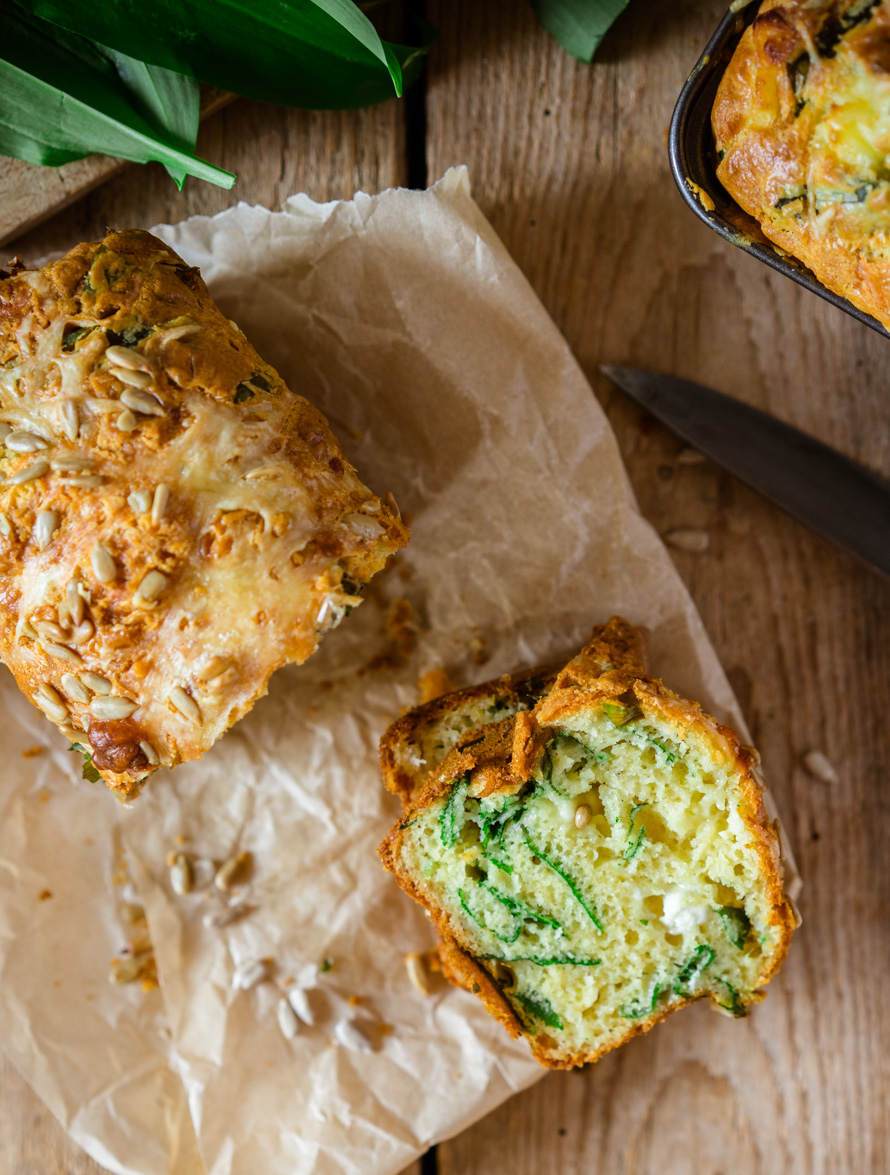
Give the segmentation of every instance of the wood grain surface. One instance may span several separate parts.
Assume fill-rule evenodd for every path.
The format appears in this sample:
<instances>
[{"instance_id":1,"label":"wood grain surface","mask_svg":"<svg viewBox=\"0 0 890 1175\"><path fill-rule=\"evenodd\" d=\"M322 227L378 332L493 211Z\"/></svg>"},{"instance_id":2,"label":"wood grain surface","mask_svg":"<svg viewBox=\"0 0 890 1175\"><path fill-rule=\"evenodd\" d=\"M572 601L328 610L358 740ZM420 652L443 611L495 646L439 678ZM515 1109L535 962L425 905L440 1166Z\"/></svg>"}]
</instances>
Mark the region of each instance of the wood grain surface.
<instances>
[{"instance_id":1,"label":"wood grain surface","mask_svg":"<svg viewBox=\"0 0 890 1175\"><path fill-rule=\"evenodd\" d=\"M425 87L425 159L431 181L452 164L468 163L476 197L573 348L614 425L643 514L663 533L682 526L704 531L710 544L700 555L677 551L674 556L739 696L804 873L803 925L769 997L746 1021L732 1023L696 1005L582 1073L553 1074L423 1160L423 1175L582 1175L881 1175L890 1170L890 1015L884 995L890 967L890 886L886 844L890 796L885 780L890 751L885 714L890 660L890 584L806 531L710 464L685 465L680 442L611 389L596 370L601 361L648 365L707 383L786 419L887 476L890 472L887 381L890 343L711 234L684 206L669 177L665 141L673 100L724 8L717 0L635 0L610 34L592 68L573 62L538 28L529 6L505 0L428 0L428 14L441 31ZM202 128L200 154L241 175L233 194L190 182L180 196L160 168L131 169L11 246L28 259L100 234L107 224L146 224L224 208L239 198L274 206L297 189L321 200L402 183L422 169L406 147L405 107L396 103L354 114L300 114L239 101ZM42 1106L9 1069L0 1069L0 1174L93 1175L100 1169L78 1154ZM831 785L807 775L801 757L814 748L829 756L841 780Z\"/></svg>"}]
</instances>

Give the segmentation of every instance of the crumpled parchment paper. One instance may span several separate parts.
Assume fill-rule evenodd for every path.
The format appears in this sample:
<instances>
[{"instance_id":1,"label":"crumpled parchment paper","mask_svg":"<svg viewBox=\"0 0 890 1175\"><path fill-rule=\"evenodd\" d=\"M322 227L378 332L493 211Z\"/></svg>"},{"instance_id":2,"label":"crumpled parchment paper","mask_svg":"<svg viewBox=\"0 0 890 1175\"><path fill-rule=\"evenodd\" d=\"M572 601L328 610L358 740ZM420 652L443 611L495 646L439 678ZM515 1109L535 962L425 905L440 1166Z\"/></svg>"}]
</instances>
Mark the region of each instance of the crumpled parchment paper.
<instances>
[{"instance_id":1,"label":"crumpled parchment paper","mask_svg":"<svg viewBox=\"0 0 890 1175\"><path fill-rule=\"evenodd\" d=\"M617 612L652 629L653 668L671 685L744 733L743 720L695 610L660 540L638 513L610 426L563 339L471 198L466 170L454 169L427 192L399 190L321 205L297 195L279 212L245 206L154 230L202 272L219 304L291 385L322 408L362 477L380 495L391 489L414 529L410 546L378 580L364 603L304 666L279 671L268 695L203 761L155 775L138 801L123 808L102 787L81 781L79 763L4 673L0 678L3 759L0 774L0 1044L75 1139L110 1170L135 1175L385 1175L399 1171L433 1142L457 1132L542 1074L522 1042L512 1042L472 997L441 984L425 999L409 983L403 957L434 945L428 921L380 867L375 850L398 811L379 783L375 745L387 723L416 699L419 674L444 665L458 685L573 654L592 626ZM182 897L172 892L166 860L172 850L217 863L240 851L253 854L253 876L237 891L238 917L223 927L230 896L205 883ZM161 981L160 992L107 983L109 962L127 940L123 900L135 889L146 912ZM314 1021L286 1040L276 1016L283 991L302 986ZM247 991L233 989L234 969L264 960L269 977ZM401 599L413 608L413 624L386 624Z\"/></svg>"}]
</instances>

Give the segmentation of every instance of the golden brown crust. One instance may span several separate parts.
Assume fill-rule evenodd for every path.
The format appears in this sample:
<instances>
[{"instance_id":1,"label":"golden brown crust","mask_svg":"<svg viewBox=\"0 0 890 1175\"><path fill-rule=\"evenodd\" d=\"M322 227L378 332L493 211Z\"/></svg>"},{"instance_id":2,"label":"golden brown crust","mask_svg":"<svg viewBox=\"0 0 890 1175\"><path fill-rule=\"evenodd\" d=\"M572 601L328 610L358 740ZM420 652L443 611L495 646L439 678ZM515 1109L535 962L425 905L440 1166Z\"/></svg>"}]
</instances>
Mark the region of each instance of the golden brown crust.
<instances>
[{"instance_id":1,"label":"golden brown crust","mask_svg":"<svg viewBox=\"0 0 890 1175\"><path fill-rule=\"evenodd\" d=\"M712 125L721 158L717 175L731 196L759 222L767 238L805 263L823 283L890 327L890 192L885 173L888 98L890 93L890 4L863 5L861 0L834 0L816 5L807 0L766 0L753 23L744 32L719 87L712 113Z\"/></svg>"},{"instance_id":2,"label":"golden brown crust","mask_svg":"<svg viewBox=\"0 0 890 1175\"><path fill-rule=\"evenodd\" d=\"M197 758L263 694L274 669L312 654L321 633L356 603L355 593L408 538L401 520L359 482L318 409L291 391L212 301L199 274L156 237L136 230L110 233L103 241L83 244L39 271L19 271L0 277L0 590L0 653L22 689L72 740L84 743L105 780L122 797L132 796L153 767Z\"/></svg>"}]
</instances>

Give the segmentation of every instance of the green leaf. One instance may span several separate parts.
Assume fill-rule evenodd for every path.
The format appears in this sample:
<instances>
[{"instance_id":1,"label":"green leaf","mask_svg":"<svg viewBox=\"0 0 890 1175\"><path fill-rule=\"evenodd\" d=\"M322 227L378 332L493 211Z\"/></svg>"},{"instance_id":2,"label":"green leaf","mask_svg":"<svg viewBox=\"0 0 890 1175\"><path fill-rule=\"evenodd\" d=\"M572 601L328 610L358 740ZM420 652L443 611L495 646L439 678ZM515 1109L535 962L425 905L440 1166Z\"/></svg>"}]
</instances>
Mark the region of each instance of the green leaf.
<instances>
[{"instance_id":1,"label":"green leaf","mask_svg":"<svg viewBox=\"0 0 890 1175\"><path fill-rule=\"evenodd\" d=\"M157 161L224 187L232 187L235 177L181 150L169 132L153 126L137 111L112 62L97 47L81 37L66 34L5 4L0 9L0 152L34 163L56 166L98 151L135 162Z\"/></svg>"},{"instance_id":2,"label":"green leaf","mask_svg":"<svg viewBox=\"0 0 890 1175\"><path fill-rule=\"evenodd\" d=\"M464 805L469 786L469 776L463 776L455 782L439 817L440 837L443 847L452 848L466 821L466 813Z\"/></svg>"},{"instance_id":3,"label":"green leaf","mask_svg":"<svg viewBox=\"0 0 890 1175\"><path fill-rule=\"evenodd\" d=\"M723 1008L728 1011L734 1016L741 1019L747 1015L747 1011L746 1006L737 990L729 981L718 977L716 981L724 986L727 990L729 994L729 1002L725 1003L718 1002L718 1006Z\"/></svg>"},{"instance_id":4,"label":"green leaf","mask_svg":"<svg viewBox=\"0 0 890 1175\"><path fill-rule=\"evenodd\" d=\"M543 26L572 56L585 63L590 63L603 37L614 21L626 6L628 0L533 0L535 10Z\"/></svg>"},{"instance_id":5,"label":"green leaf","mask_svg":"<svg viewBox=\"0 0 890 1175\"><path fill-rule=\"evenodd\" d=\"M92 783L101 782L101 776L98 770L94 766L92 762L92 754L84 748L82 744L76 743L70 746L69 750L81 754L83 758L82 776L84 780Z\"/></svg>"},{"instance_id":6,"label":"green leaf","mask_svg":"<svg viewBox=\"0 0 890 1175\"><path fill-rule=\"evenodd\" d=\"M622 857L626 861L633 859L640 848L646 834L644 825L640 824L636 839L634 842L634 826L637 812L648 805L648 802L641 802L632 806L630 813L630 818L626 846Z\"/></svg>"},{"instance_id":7,"label":"green leaf","mask_svg":"<svg viewBox=\"0 0 890 1175\"><path fill-rule=\"evenodd\" d=\"M625 1005L621 1007L620 1013L623 1018L632 1019L639 1019L644 1017L653 1013L663 988L661 984L656 982L652 990L650 1001L644 1001L637 1005Z\"/></svg>"},{"instance_id":8,"label":"green leaf","mask_svg":"<svg viewBox=\"0 0 890 1175\"><path fill-rule=\"evenodd\" d=\"M721 919L725 933L731 942L739 949L743 948L751 927L750 921L742 908L723 906L716 910Z\"/></svg>"},{"instance_id":9,"label":"green leaf","mask_svg":"<svg viewBox=\"0 0 890 1175\"><path fill-rule=\"evenodd\" d=\"M695 948L691 957L678 973L673 988L675 993L682 996L689 994L688 990L693 981L708 967L715 957L715 952L709 945L703 944Z\"/></svg>"},{"instance_id":10,"label":"green leaf","mask_svg":"<svg viewBox=\"0 0 890 1175\"><path fill-rule=\"evenodd\" d=\"M525 833L525 843L529 850L560 877L568 886L576 900L597 928L602 932L603 927L597 916L585 898L578 883L562 866L557 864L532 843L526 830L522 829Z\"/></svg>"},{"instance_id":11,"label":"green leaf","mask_svg":"<svg viewBox=\"0 0 890 1175\"><path fill-rule=\"evenodd\" d=\"M521 993L517 992L511 997L528 1013L535 1019L540 1021L548 1027L563 1030L563 1023L546 997L537 993Z\"/></svg>"},{"instance_id":12,"label":"green leaf","mask_svg":"<svg viewBox=\"0 0 890 1175\"><path fill-rule=\"evenodd\" d=\"M122 0L99 4L92 0L15 0L20 6L64 28L95 39L133 57L253 99L302 108L341 109L370 105L398 94L419 75L423 57L432 42L431 25L421 25L422 43L418 46L393 45L382 40L367 17L349 0L193 0L185 6L181 0L153 0L148 18L143 0Z\"/></svg>"}]
</instances>

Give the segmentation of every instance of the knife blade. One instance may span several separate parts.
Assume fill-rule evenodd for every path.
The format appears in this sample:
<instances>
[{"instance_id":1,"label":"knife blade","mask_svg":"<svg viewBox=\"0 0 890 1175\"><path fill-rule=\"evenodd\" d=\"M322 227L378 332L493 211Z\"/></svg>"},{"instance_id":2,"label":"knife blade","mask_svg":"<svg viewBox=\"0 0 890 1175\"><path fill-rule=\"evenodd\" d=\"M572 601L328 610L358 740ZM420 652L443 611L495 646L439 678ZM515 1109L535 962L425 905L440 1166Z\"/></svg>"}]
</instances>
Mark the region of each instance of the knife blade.
<instances>
[{"instance_id":1,"label":"knife blade","mask_svg":"<svg viewBox=\"0 0 890 1175\"><path fill-rule=\"evenodd\" d=\"M632 367L604 365L599 369L613 383L690 444L800 522L890 576L890 483L823 443L776 418L721 393L686 380Z\"/></svg>"}]
</instances>

